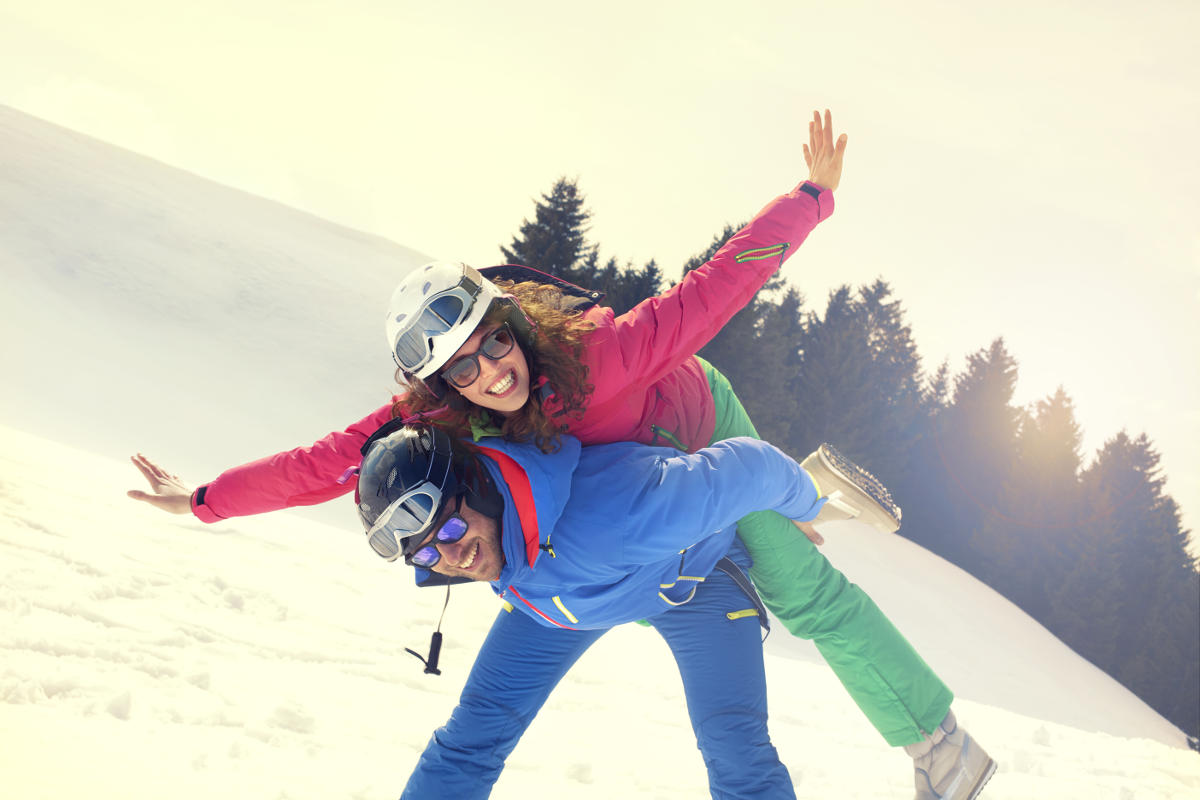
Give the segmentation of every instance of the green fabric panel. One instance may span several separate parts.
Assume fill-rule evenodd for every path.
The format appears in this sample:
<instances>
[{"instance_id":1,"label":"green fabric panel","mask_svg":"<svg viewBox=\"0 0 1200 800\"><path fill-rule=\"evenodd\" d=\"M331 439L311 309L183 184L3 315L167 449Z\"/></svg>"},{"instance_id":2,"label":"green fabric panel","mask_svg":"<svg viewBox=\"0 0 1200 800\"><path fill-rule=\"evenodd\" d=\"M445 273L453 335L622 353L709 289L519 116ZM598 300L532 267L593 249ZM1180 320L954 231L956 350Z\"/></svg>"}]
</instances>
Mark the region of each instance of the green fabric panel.
<instances>
[{"instance_id":1,"label":"green fabric panel","mask_svg":"<svg viewBox=\"0 0 1200 800\"><path fill-rule=\"evenodd\" d=\"M945 718L954 695L865 592L834 568L814 544L787 519L773 512L754 512L738 521L739 535L755 562L749 573L769 610L796 636L812 640L859 707L890 745L901 746L921 741L924 731L932 731ZM716 426L712 442L736 436L759 436L727 379L708 363L700 360L707 374L716 407Z\"/></svg>"}]
</instances>

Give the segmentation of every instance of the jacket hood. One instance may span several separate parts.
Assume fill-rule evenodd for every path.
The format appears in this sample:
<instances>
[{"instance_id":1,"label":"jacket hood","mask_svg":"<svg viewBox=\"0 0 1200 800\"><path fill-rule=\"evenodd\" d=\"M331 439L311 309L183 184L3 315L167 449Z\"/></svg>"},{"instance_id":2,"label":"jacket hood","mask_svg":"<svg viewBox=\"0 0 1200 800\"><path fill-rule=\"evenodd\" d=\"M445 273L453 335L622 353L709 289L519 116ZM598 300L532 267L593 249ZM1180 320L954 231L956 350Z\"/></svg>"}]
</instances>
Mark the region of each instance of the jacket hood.
<instances>
[{"instance_id":1,"label":"jacket hood","mask_svg":"<svg viewBox=\"0 0 1200 800\"><path fill-rule=\"evenodd\" d=\"M484 461L504 498L502 542L506 563L497 582L504 584L518 566L532 565L552 546L551 537L569 499L573 477L580 458L580 442L573 437L563 436L558 450L548 455L532 444L512 442L497 437L483 439L476 443L485 457Z\"/></svg>"},{"instance_id":2,"label":"jacket hood","mask_svg":"<svg viewBox=\"0 0 1200 800\"><path fill-rule=\"evenodd\" d=\"M505 501L502 517L502 543L506 565L497 581L503 583L512 573L515 565L534 565L539 557L550 544L549 538L563 512L570 495L571 482L580 457L580 442L572 436L563 436L558 450L547 455L532 444L511 442L498 437L483 438L476 443L484 457L483 462ZM449 583L472 582L465 578L449 578L427 569L415 567L415 583L421 587L443 586Z\"/></svg>"}]
</instances>

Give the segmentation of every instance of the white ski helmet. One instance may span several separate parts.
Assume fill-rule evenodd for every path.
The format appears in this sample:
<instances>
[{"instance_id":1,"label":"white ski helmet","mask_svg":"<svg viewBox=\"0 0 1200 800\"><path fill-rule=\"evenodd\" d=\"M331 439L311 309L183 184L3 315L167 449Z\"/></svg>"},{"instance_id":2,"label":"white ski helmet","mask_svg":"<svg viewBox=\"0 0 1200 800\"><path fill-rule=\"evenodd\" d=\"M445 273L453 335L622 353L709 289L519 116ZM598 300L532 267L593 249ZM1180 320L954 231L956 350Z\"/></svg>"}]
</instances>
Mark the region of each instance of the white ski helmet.
<instances>
[{"instance_id":1,"label":"white ski helmet","mask_svg":"<svg viewBox=\"0 0 1200 800\"><path fill-rule=\"evenodd\" d=\"M434 375L470 337L494 303L509 299L496 285L482 276L478 271L463 263L437 261L418 267L402 280L391 296L386 319L386 335L395 361L406 374L424 380Z\"/></svg>"}]
</instances>

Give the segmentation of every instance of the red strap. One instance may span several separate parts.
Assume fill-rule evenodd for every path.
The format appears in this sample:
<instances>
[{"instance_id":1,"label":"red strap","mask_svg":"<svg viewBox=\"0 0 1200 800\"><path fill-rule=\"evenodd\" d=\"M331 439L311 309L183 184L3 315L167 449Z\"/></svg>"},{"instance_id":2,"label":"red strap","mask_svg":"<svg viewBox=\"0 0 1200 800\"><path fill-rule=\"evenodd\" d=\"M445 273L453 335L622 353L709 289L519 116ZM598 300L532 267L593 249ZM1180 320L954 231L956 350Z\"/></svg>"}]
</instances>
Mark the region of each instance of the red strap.
<instances>
[{"instance_id":1,"label":"red strap","mask_svg":"<svg viewBox=\"0 0 1200 800\"><path fill-rule=\"evenodd\" d=\"M478 447L499 465L502 477L510 492L519 517L525 542L528 563L532 568L540 553L539 546L540 542L535 505L529 480L523 468L512 458L502 451L483 446Z\"/></svg>"}]
</instances>

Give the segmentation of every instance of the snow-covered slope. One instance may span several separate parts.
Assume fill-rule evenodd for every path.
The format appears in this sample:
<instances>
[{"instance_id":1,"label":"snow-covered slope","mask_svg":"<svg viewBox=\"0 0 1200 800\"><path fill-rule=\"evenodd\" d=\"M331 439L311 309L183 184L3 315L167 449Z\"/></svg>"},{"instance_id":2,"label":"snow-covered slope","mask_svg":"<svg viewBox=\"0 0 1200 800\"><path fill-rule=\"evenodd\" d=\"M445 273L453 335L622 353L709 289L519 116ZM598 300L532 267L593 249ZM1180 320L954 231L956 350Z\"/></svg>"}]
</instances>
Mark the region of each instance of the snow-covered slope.
<instances>
[{"instance_id":1,"label":"snow-covered slope","mask_svg":"<svg viewBox=\"0 0 1200 800\"><path fill-rule=\"evenodd\" d=\"M374 797L395 795L432 729L446 717L496 604L483 587L456 588L447 621L442 678L425 677L403 647L424 648L441 607L442 593L414 590L403 568L379 564L361 542L348 502L329 504L330 528L287 514L205 526L189 518L171 518L122 496L141 479L121 457L143 449L195 483L233 463L306 441L356 419L387 398L391 371L380 333L383 302L399 274L425 258L404 248L220 186L0 107L0 369L6 377L0 405L0 750L0 796L15 797ZM826 529L829 557L869 591L959 694L958 714L1003 763L987 797L1168 798L1200 793L1200 759L1182 748L1184 735L985 586L907 541L846 523ZM606 636L569 676L513 757L495 797L696 797L705 789L671 657L652 631L628 625ZM885 747L809 647L777 630L768 641L773 733L802 797L903 797L909 794L906 759Z\"/></svg>"},{"instance_id":2,"label":"snow-covered slope","mask_svg":"<svg viewBox=\"0 0 1200 800\"><path fill-rule=\"evenodd\" d=\"M886 535L856 523L831 523L824 527L826 543L821 549L832 562L871 595L957 695L1046 720L1116 736L1146 738L1186 747L1185 735L1099 668L1086 661L1014 604L961 569L900 536ZM812 644L784 635L782 627L768 639L769 651L820 660Z\"/></svg>"},{"instance_id":3,"label":"snow-covered slope","mask_svg":"<svg viewBox=\"0 0 1200 800\"><path fill-rule=\"evenodd\" d=\"M413 587L406 567L381 563L366 547L344 502L345 525L336 529L282 513L206 526L187 517L170 517L122 496L139 479L132 467L0 427L0 780L5 798L47 798L375 798L396 796L434 727L446 719L498 603L484 586L455 587L447 615L441 677L426 676L404 647L425 650L445 594ZM1002 764L985 795L990 800L1027 800L1035 797L1175 800L1200 793L1200 757L1181 747L1181 734L990 591L944 562L903 541L851 523L827 527L828 548L853 578L861 580L959 692L958 714ZM608 634L568 675L514 754L493 796L497 798L695 798L705 795L705 781L670 654L652 630L629 624ZM882 743L824 665L779 653L788 640L778 629L767 642L772 734L802 798L902 798L911 796L906 758ZM911 597L914 584L945 587L953 601ZM1028 698L1006 707L1020 685Z\"/></svg>"},{"instance_id":4,"label":"snow-covered slope","mask_svg":"<svg viewBox=\"0 0 1200 800\"><path fill-rule=\"evenodd\" d=\"M205 476L227 464L307 441L358 419L387 400L395 384L381 329L386 300L400 275L429 258L398 245L220 185L0 106L0 369L6 389L0 395L0 420L118 457L133 447L168 460L174 469Z\"/></svg>"}]
</instances>

